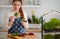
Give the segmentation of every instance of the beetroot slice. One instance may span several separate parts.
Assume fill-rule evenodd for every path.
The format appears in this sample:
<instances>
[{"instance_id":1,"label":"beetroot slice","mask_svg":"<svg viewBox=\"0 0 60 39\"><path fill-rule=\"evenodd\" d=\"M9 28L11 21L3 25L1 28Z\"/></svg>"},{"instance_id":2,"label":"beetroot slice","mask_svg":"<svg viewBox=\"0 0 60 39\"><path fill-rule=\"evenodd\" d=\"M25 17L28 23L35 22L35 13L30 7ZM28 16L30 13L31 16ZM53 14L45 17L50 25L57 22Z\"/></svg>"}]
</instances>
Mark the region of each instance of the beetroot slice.
<instances>
[{"instance_id":1,"label":"beetroot slice","mask_svg":"<svg viewBox=\"0 0 60 39\"><path fill-rule=\"evenodd\" d=\"M34 35L34 33L30 33L27 35Z\"/></svg>"}]
</instances>

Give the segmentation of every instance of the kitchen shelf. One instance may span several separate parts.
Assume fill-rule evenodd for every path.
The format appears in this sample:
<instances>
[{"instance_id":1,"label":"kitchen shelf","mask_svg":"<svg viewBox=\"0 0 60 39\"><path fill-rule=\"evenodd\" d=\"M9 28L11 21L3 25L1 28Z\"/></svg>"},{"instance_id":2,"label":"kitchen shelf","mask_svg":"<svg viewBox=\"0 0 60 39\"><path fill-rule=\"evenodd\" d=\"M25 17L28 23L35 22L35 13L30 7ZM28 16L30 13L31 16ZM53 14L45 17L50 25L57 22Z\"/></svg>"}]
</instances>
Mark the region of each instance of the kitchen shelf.
<instances>
[{"instance_id":1,"label":"kitchen shelf","mask_svg":"<svg viewBox=\"0 0 60 39\"><path fill-rule=\"evenodd\" d=\"M39 5L22 5L22 7L42 7ZM12 7L12 5L0 5L0 7Z\"/></svg>"}]
</instances>

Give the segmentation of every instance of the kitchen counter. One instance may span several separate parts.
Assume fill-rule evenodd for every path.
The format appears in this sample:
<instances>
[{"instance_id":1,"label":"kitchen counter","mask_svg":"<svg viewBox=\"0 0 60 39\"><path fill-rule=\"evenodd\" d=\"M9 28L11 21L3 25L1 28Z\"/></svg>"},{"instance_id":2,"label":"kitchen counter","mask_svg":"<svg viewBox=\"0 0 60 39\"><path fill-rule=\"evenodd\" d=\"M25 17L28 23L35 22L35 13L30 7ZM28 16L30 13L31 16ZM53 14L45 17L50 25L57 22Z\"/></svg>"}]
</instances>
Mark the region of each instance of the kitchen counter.
<instances>
[{"instance_id":1,"label":"kitchen counter","mask_svg":"<svg viewBox=\"0 0 60 39\"><path fill-rule=\"evenodd\" d=\"M41 29L37 28L28 28L30 29L26 30L26 32L31 32L29 31L34 32L41 32ZM9 30L4 29L0 29L0 32L7 32Z\"/></svg>"},{"instance_id":2,"label":"kitchen counter","mask_svg":"<svg viewBox=\"0 0 60 39\"><path fill-rule=\"evenodd\" d=\"M41 32L32 32L37 36L33 38L27 38L23 37L22 39L41 39ZM0 32L0 39L12 39L6 36L7 34L7 32Z\"/></svg>"}]
</instances>

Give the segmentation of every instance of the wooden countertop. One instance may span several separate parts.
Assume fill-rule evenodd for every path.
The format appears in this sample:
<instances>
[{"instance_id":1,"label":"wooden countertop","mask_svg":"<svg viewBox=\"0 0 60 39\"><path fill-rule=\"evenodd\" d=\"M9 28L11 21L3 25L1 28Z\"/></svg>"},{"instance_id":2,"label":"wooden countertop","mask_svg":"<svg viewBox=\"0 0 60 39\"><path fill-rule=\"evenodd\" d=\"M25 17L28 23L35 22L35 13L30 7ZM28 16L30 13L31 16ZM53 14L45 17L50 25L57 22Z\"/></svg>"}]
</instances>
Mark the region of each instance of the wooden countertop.
<instances>
[{"instance_id":1,"label":"wooden countertop","mask_svg":"<svg viewBox=\"0 0 60 39\"><path fill-rule=\"evenodd\" d=\"M32 32L37 36L33 38L28 38L22 37L24 38L18 38L21 39L41 39L41 32ZM0 39L13 39L9 37L7 37L7 32L0 32Z\"/></svg>"},{"instance_id":2,"label":"wooden countertop","mask_svg":"<svg viewBox=\"0 0 60 39\"><path fill-rule=\"evenodd\" d=\"M41 32L41 30L39 29L29 29L27 30L25 31L27 32L31 32L29 31L34 32ZM7 32L9 30L3 29L5 30L0 30L0 32Z\"/></svg>"},{"instance_id":3,"label":"wooden countertop","mask_svg":"<svg viewBox=\"0 0 60 39\"><path fill-rule=\"evenodd\" d=\"M22 38L25 39L40 39L41 37L41 30L39 29L29 29L25 32L31 32L35 33L36 37L34 38ZM7 34L7 30L5 28L4 30L0 30L0 39L12 39L6 36Z\"/></svg>"}]
</instances>

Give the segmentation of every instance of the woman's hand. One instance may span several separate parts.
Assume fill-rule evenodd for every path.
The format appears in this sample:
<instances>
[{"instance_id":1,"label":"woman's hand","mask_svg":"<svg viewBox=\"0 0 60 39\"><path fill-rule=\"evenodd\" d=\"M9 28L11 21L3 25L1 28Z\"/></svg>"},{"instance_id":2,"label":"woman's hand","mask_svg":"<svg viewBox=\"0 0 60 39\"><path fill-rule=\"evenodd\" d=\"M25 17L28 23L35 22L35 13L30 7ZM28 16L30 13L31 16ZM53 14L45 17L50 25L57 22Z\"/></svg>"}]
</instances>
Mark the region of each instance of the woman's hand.
<instances>
[{"instance_id":1,"label":"woman's hand","mask_svg":"<svg viewBox=\"0 0 60 39\"><path fill-rule=\"evenodd\" d=\"M22 21L22 23L21 23L25 29L29 29L27 27L27 22Z\"/></svg>"},{"instance_id":2,"label":"woman's hand","mask_svg":"<svg viewBox=\"0 0 60 39\"><path fill-rule=\"evenodd\" d=\"M11 16L10 19L10 21L14 21L14 20L16 17L15 16Z\"/></svg>"},{"instance_id":3,"label":"woman's hand","mask_svg":"<svg viewBox=\"0 0 60 39\"><path fill-rule=\"evenodd\" d=\"M9 25L11 27L13 23L15 18L17 18L15 16L11 16L9 19L8 27Z\"/></svg>"},{"instance_id":4,"label":"woman's hand","mask_svg":"<svg viewBox=\"0 0 60 39\"><path fill-rule=\"evenodd\" d=\"M22 22L23 27L25 24L26 26L26 22Z\"/></svg>"}]
</instances>

